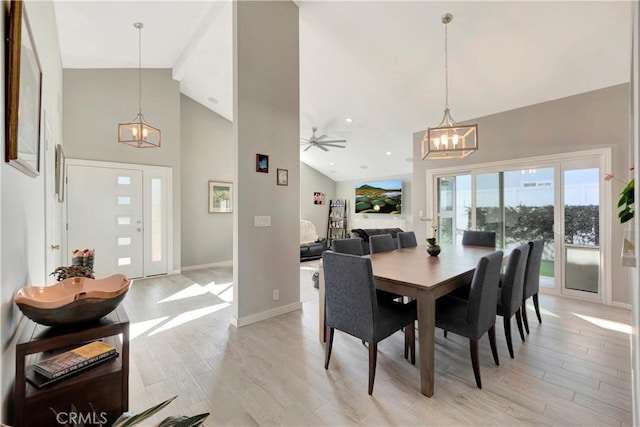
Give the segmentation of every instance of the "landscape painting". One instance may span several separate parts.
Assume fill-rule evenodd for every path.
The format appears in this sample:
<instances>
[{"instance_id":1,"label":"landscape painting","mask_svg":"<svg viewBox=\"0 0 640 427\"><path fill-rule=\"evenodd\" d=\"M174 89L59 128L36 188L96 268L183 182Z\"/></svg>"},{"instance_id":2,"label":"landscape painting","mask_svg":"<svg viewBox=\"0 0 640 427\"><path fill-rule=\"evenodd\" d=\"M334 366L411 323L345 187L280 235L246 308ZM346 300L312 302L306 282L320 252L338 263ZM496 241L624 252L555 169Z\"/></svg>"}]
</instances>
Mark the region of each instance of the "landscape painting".
<instances>
[{"instance_id":1,"label":"landscape painting","mask_svg":"<svg viewBox=\"0 0 640 427\"><path fill-rule=\"evenodd\" d=\"M391 180L387 181L382 181L362 183L356 185L355 194L355 214L368 214L372 213L379 214L390 214L394 215L401 214L402 190L402 180Z\"/></svg>"}]
</instances>

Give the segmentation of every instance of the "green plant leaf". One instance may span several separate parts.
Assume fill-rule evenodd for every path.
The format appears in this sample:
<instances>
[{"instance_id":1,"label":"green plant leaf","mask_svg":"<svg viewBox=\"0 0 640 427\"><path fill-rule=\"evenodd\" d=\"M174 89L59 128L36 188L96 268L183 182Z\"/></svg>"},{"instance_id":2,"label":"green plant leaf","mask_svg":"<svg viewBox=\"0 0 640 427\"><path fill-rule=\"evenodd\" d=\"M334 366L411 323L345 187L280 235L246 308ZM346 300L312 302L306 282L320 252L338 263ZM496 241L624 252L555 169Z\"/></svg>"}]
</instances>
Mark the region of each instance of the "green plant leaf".
<instances>
[{"instance_id":1,"label":"green plant leaf","mask_svg":"<svg viewBox=\"0 0 640 427\"><path fill-rule=\"evenodd\" d=\"M161 410L168 405L177 398L177 395L140 413L131 416L123 415L117 419L114 423L112 427L125 427L132 426L137 424L141 421L146 419Z\"/></svg>"},{"instance_id":2,"label":"green plant leaf","mask_svg":"<svg viewBox=\"0 0 640 427\"><path fill-rule=\"evenodd\" d=\"M164 419L157 427L194 427L201 426L206 419L209 415L209 413L204 413L189 417L185 416L171 416Z\"/></svg>"}]
</instances>

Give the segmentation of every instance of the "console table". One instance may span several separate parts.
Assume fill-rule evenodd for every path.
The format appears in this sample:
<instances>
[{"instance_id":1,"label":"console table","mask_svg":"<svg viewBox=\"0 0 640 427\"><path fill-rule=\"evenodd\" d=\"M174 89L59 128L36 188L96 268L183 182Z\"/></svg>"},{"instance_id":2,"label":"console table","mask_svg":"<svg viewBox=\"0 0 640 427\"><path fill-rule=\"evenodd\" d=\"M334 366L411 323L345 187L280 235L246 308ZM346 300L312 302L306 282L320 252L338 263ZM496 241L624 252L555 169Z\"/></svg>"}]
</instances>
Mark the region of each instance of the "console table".
<instances>
[{"instance_id":1,"label":"console table","mask_svg":"<svg viewBox=\"0 0 640 427\"><path fill-rule=\"evenodd\" d=\"M30 426L59 425L55 414L51 409L62 415L64 421L73 404L82 416L92 416L91 421L104 421L105 417L109 426L120 414L128 410L129 352L129 320L123 307L119 306L112 312L98 321L86 324L63 327L49 327L38 324L28 319L25 327L16 346L15 397L15 422L16 427ZM29 365L42 358L75 348L85 343L101 339L115 347L119 353L117 357L38 389L26 381L26 371Z\"/></svg>"}]
</instances>

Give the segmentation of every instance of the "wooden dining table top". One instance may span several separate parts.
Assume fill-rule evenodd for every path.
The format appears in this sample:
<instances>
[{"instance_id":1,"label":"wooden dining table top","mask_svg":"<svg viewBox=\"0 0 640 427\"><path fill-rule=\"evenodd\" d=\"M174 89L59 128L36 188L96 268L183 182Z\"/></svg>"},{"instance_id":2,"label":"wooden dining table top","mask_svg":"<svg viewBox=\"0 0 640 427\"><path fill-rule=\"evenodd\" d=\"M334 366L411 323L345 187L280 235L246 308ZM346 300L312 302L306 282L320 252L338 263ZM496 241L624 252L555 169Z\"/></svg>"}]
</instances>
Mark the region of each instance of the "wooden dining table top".
<instances>
[{"instance_id":1,"label":"wooden dining table top","mask_svg":"<svg viewBox=\"0 0 640 427\"><path fill-rule=\"evenodd\" d=\"M494 248L475 246L447 245L441 245L441 252L437 257L429 255L426 250L426 245L417 245L419 246L368 255L372 261L373 274L375 278L417 288L426 289L434 288L468 274L476 268L478 260L483 256L495 252Z\"/></svg>"}]
</instances>

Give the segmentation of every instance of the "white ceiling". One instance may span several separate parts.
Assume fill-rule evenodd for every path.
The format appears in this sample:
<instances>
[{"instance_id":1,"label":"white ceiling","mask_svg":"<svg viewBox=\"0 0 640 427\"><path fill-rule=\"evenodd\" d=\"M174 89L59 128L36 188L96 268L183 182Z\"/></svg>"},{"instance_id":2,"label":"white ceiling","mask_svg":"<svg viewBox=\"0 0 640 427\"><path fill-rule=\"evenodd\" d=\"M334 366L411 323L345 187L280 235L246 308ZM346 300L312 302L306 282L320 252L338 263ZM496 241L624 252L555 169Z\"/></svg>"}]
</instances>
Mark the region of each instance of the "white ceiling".
<instances>
[{"instance_id":1,"label":"white ceiling","mask_svg":"<svg viewBox=\"0 0 640 427\"><path fill-rule=\"evenodd\" d=\"M332 148L326 153L314 147L300 154L302 161L337 181L363 179L411 173L412 133L440 123L445 101L444 62L444 26L439 19L447 11L455 16L449 27L449 102L454 120L461 121L627 82L630 74L631 1L608 1L597 2L585 1L495 1L410 1L300 1L300 136L309 137L313 125L332 139L348 139L347 149ZM232 46L231 3L227 1L54 1L64 68L137 68L138 55L137 32L132 23L144 22L142 67L172 68L183 93L232 121Z\"/></svg>"}]
</instances>

